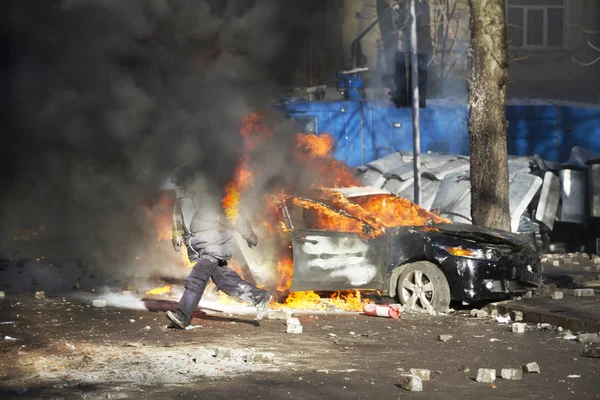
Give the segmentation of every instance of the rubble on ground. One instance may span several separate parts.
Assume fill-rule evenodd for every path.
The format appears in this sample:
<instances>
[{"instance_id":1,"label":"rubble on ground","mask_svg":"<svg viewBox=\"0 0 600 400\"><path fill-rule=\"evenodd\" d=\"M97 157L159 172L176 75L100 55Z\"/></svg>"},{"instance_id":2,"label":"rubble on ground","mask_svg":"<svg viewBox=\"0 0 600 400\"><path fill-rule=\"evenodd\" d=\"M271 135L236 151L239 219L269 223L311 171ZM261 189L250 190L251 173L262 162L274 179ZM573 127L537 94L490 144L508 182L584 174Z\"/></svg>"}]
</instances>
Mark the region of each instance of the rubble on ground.
<instances>
[{"instance_id":1,"label":"rubble on ground","mask_svg":"<svg viewBox=\"0 0 600 400\"><path fill-rule=\"evenodd\" d=\"M107 301L102 299L94 299L92 303L93 307L102 308L106 307L107 305Z\"/></svg>"},{"instance_id":2,"label":"rubble on ground","mask_svg":"<svg viewBox=\"0 0 600 400\"><path fill-rule=\"evenodd\" d=\"M401 377L400 386L404 389L408 391L423 391L423 387L422 380L420 377L410 374L403 374Z\"/></svg>"},{"instance_id":3,"label":"rubble on ground","mask_svg":"<svg viewBox=\"0 0 600 400\"><path fill-rule=\"evenodd\" d=\"M410 371L411 374L417 376L423 381L429 381L431 378L431 371L428 369L417 369L411 368Z\"/></svg>"},{"instance_id":4,"label":"rubble on ground","mask_svg":"<svg viewBox=\"0 0 600 400\"><path fill-rule=\"evenodd\" d=\"M482 383L491 383L495 381L496 379L496 369L479 368L477 374L476 381Z\"/></svg>"},{"instance_id":5,"label":"rubble on ground","mask_svg":"<svg viewBox=\"0 0 600 400\"><path fill-rule=\"evenodd\" d=\"M531 362L526 364L522 367L522 368L524 372L529 373L540 373L540 369L539 365L535 362Z\"/></svg>"},{"instance_id":6,"label":"rubble on ground","mask_svg":"<svg viewBox=\"0 0 600 400\"><path fill-rule=\"evenodd\" d=\"M563 299L564 295L564 292L560 291L553 291L551 295L551 298L555 300Z\"/></svg>"},{"instance_id":7,"label":"rubble on ground","mask_svg":"<svg viewBox=\"0 0 600 400\"><path fill-rule=\"evenodd\" d=\"M526 323L513 323L512 326L512 332L517 333L524 333L526 329L527 325Z\"/></svg>"},{"instance_id":8,"label":"rubble on ground","mask_svg":"<svg viewBox=\"0 0 600 400\"><path fill-rule=\"evenodd\" d=\"M521 380L523 377L523 371L522 369L510 368L504 368L502 369L501 370L501 378L507 380Z\"/></svg>"}]
</instances>

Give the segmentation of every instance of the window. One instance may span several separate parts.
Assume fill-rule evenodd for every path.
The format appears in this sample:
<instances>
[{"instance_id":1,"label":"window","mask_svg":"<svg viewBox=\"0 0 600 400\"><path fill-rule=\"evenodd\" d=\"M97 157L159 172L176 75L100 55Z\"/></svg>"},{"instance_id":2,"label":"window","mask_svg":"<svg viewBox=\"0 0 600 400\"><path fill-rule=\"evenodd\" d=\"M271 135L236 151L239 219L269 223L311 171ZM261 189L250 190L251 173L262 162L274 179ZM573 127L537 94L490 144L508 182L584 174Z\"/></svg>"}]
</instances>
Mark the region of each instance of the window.
<instances>
[{"instance_id":1,"label":"window","mask_svg":"<svg viewBox=\"0 0 600 400\"><path fill-rule=\"evenodd\" d=\"M564 0L507 0L507 16L509 45L514 48L545 49L559 49L565 47L565 31L566 9Z\"/></svg>"}]
</instances>

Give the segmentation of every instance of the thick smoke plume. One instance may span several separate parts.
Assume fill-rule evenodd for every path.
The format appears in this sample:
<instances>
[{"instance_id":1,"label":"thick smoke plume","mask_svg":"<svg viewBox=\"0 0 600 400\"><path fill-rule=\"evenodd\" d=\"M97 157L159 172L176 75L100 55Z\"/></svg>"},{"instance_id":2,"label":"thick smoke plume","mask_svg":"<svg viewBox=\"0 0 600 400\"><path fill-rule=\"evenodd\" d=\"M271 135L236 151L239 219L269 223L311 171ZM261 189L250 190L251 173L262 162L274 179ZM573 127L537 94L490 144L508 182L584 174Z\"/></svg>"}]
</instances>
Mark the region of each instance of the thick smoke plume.
<instances>
[{"instance_id":1,"label":"thick smoke plume","mask_svg":"<svg viewBox=\"0 0 600 400\"><path fill-rule=\"evenodd\" d=\"M80 0L44 1L12 0L4 22L8 29L5 43L9 56L2 66L9 84L6 95L9 119L3 129L1 166L3 178L1 217L2 249L7 250L15 228L47 226L45 232L57 237L53 250L63 257L86 255L95 259L101 268L121 268L146 248L147 240L155 240L155 232L140 206L154 204L161 185L176 166L190 162L196 163L204 174L207 191L217 199L237 167L240 145L239 124L242 116L268 105L281 86L290 83L289 76L280 71L294 71L293 47L303 33L319 27L311 26L314 6L311 1L139 0Z\"/></svg>"}]
</instances>

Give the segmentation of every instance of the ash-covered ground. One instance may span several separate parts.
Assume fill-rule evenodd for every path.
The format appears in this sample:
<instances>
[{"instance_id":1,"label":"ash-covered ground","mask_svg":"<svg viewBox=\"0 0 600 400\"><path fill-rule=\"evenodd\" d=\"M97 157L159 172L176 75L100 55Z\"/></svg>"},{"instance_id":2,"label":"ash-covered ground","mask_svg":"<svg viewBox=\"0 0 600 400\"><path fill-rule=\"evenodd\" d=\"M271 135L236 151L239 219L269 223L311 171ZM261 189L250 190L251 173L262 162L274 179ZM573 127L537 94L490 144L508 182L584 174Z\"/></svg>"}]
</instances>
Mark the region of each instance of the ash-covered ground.
<instances>
[{"instance_id":1,"label":"ash-covered ground","mask_svg":"<svg viewBox=\"0 0 600 400\"><path fill-rule=\"evenodd\" d=\"M258 324L249 315L224 313L198 313L193 329L184 331L169 329L162 313L113 307L97 308L72 296L61 296L38 300L30 293L0 299L0 352L0 394L2 398L186 398L328 398L389 399L427 397L432 399L487 398L493 399L524 398L588 399L600 396L597 384L600 371L599 359L582 356L583 351L595 345L568 339L566 330L530 323L524 333L513 333L510 326L489 318L473 318L468 310L446 315L404 315L398 320L361 315L303 314L297 315L304 329L302 334L286 334L286 319L267 319ZM502 368L519 368L530 361L540 365L540 373L527 373L518 381L498 379L491 383L475 382L479 368L493 368L499 376ZM423 382L424 393L411 393L400 388L401 374L409 372L411 368L430 369L432 380ZM273 313L270 318L286 318ZM440 335L452 336L440 341Z\"/></svg>"}]
</instances>

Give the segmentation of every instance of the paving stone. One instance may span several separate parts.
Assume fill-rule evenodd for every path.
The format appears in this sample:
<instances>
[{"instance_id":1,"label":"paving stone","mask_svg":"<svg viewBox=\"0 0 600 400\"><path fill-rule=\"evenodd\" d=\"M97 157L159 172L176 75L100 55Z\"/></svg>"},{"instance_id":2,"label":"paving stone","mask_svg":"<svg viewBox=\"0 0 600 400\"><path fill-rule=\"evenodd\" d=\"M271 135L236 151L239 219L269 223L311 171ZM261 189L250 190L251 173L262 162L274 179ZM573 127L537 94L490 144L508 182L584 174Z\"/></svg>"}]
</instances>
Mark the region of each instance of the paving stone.
<instances>
[{"instance_id":1,"label":"paving stone","mask_svg":"<svg viewBox=\"0 0 600 400\"><path fill-rule=\"evenodd\" d=\"M582 333L578 335L577 336L577 340L581 343L592 343L598 341L599 338L598 333Z\"/></svg>"},{"instance_id":2,"label":"paving stone","mask_svg":"<svg viewBox=\"0 0 600 400\"><path fill-rule=\"evenodd\" d=\"M525 364L522 368L524 372L529 373L540 373L540 369L539 365L535 362L530 362L532 363Z\"/></svg>"},{"instance_id":3,"label":"paving stone","mask_svg":"<svg viewBox=\"0 0 600 400\"><path fill-rule=\"evenodd\" d=\"M300 334L303 332L303 328L300 322L297 318L288 318L286 322L287 326L286 332L288 333L295 334Z\"/></svg>"},{"instance_id":4,"label":"paving stone","mask_svg":"<svg viewBox=\"0 0 600 400\"><path fill-rule=\"evenodd\" d=\"M517 333L524 333L527 325L526 323L513 323L512 326L512 332Z\"/></svg>"},{"instance_id":5,"label":"paving stone","mask_svg":"<svg viewBox=\"0 0 600 400\"><path fill-rule=\"evenodd\" d=\"M501 369L501 375L502 379L509 380L522 380L523 376L523 370L521 369L509 368L505 368Z\"/></svg>"},{"instance_id":6,"label":"paving stone","mask_svg":"<svg viewBox=\"0 0 600 400\"><path fill-rule=\"evenodd\" d=\"M551 295L551 298L555 300L563 299L564 295L565 294L561 291L553 291Z\"/></svg>"},{"instance_id":7,"label":"paving stone","mask_svg":"<svg viewBox=\"0 0 600 400\"><path fill-rule=\"evenodd\" d=\"M404 389L408 391L423 391L423 386L421 378L417 376L408 374L405 374L401 376L400 386Z\"/></svg>"},{"instance_id":8,"label":"paving stone","mask_svg":"<svg viewBox=\"0 0 600 400\"><path fill-rule=\"evenodd\" d=\"M92 301L94 302L92 303L93 307L102 308L106 307L107 305L107 300L97 299Z\"/></svg>"},{"instance_id":9,"label":"paving stone","mask_svg":"<svg viewBox=\"0 0 600 400\"><path fill-rule=\"evenodd\" d=\"M523 312L519 311L514 311L510 313L511 319L516 322L520 322L523 321Z\"/></svg>"},{"instance_id":10,"label":"paving stone","mask_svg":"<svg viewBox=\"0 0 600 400\"><path fill-rule=\"evenodd\" d=\"M452 339L452 335L444 334L440 335L439 334L438 340L444 342L449 340Z\"/></svg>"},{"instance_id":11,"label":"paving stone","mask_svg":"<svg viewBox=\"0 0 600 400\"><path fill-rule=\"evenodd\" d=\"M429 381L431 378L431 371L428 369L417 369L411 368L410 371L411 374L417 376L423 381Z\"/></svg>"},{"instance_id":12,"label":"paving stone","mask_svg":"<svg viewBox=\"0 0 600 400\"><path fill-rule=\"evenodd\" d=\"M595 263L593 264L600 265L600 258L596 257L598 258L594 258L593 262Z\"/></svg>"},{"instance_id":13,"label":"paving stone","mask_svg":"<svg viewBox=\"0 0 600 400\"><path fill-rule=\"evenodd\" d=\"M595 296L595 294L594 289L588 288L586 289L575 289L574 292L574 296L579 297L588 297Z\"/></svg>"},{"instance_id":14,"label":"paving stone","mask_svg":"<svg viewBox=\"0 0 600 400\"><path fill-rule=\"evenodd\" d=\"M558 260L554 260L553 259L552 264L555 267L559 267L560 265L560 261Z\"/></svg>"},{"instance_id":15,"label":"paving stone","mask_svg":"<svg viewBox=\"0 0 600 400\"><path fill-rule=\"evenodd\" d=\"M497 370L493 369L479 368L477 374L476 381L482 383L491 383L495 381L496 377L496 371Z\"/></svg>"},{"instance_id":16,"label":"paving stone","mask_svg":"<svg viewBox=\"0 0 600 400\"><path fill-rule=\"evenodd\" d=\"M46 299L45 294L43 291L39 291L35 292L35 298L39 300L43 300Z\"/></svg>"}]
</instances>

